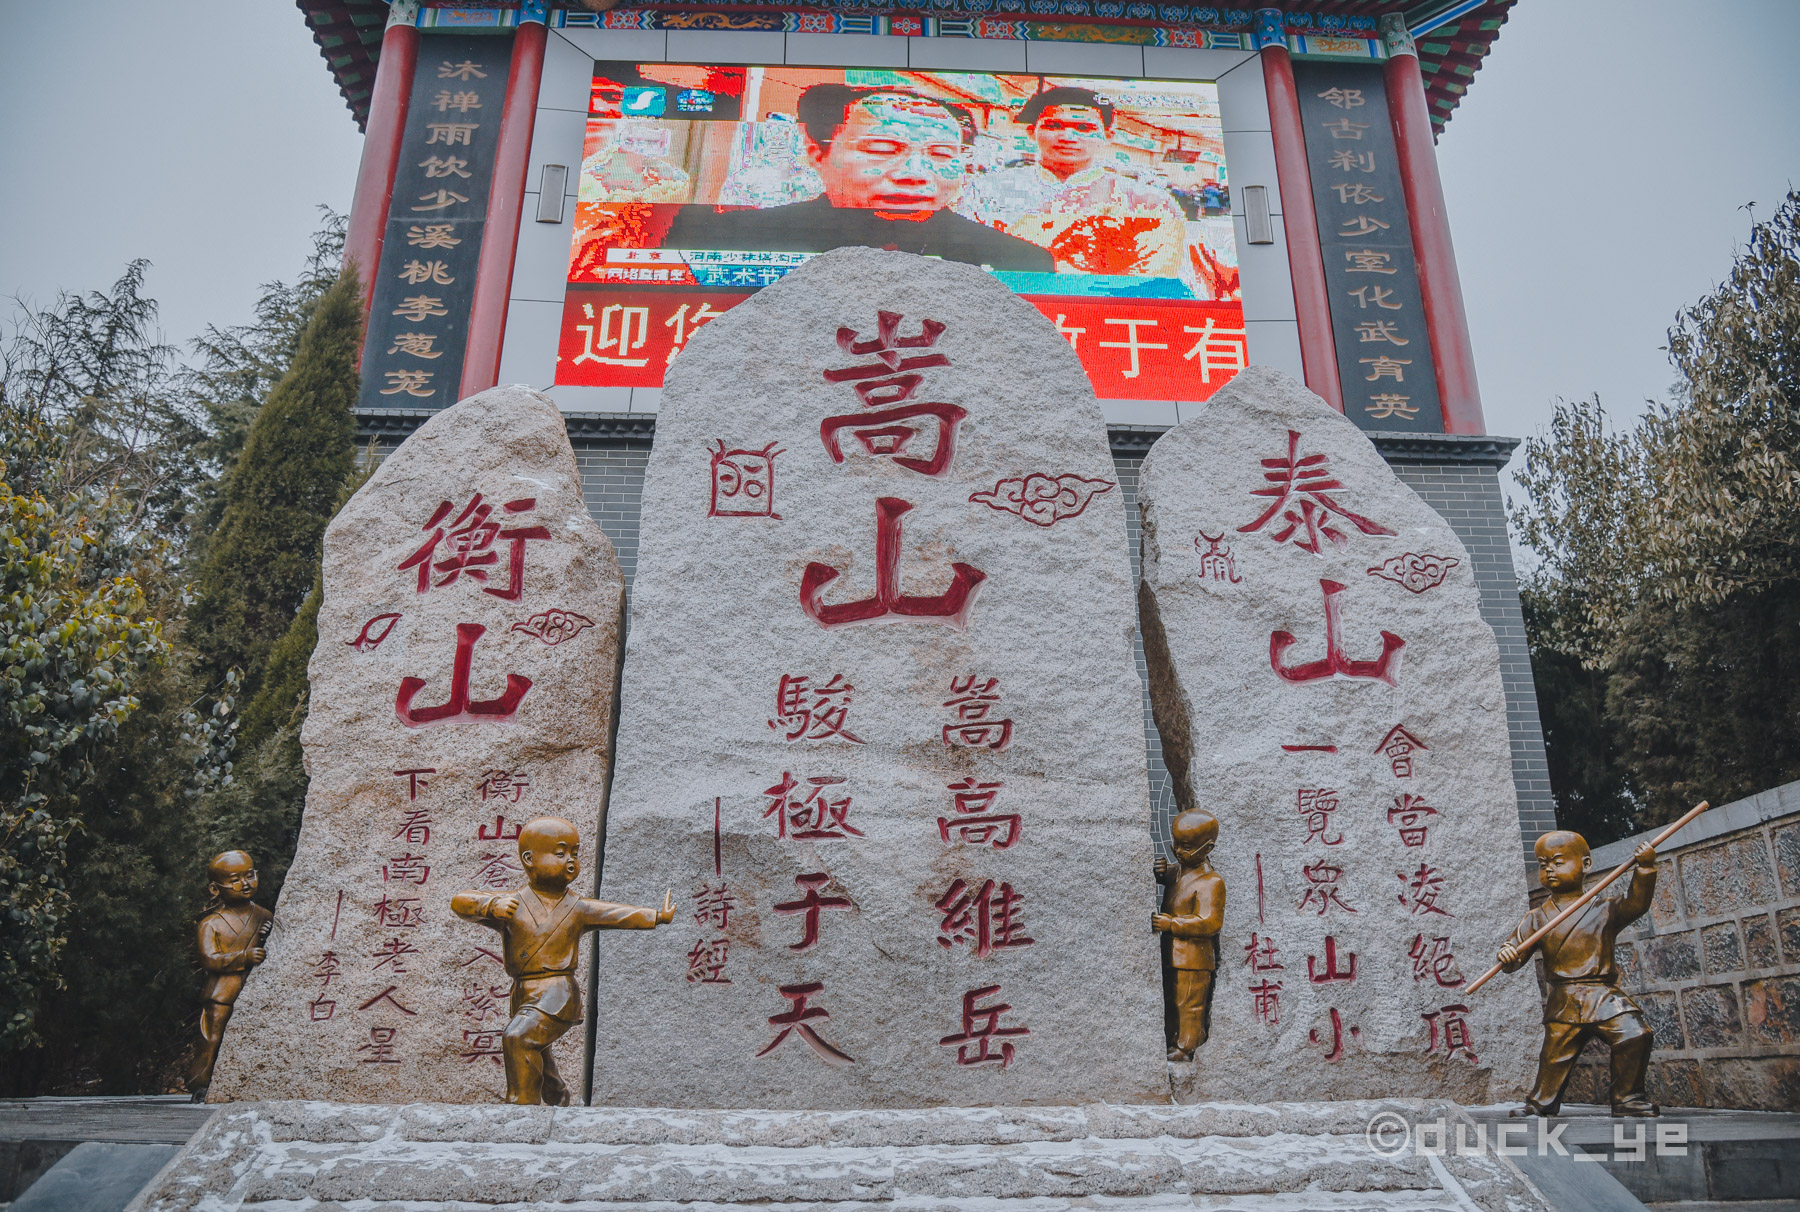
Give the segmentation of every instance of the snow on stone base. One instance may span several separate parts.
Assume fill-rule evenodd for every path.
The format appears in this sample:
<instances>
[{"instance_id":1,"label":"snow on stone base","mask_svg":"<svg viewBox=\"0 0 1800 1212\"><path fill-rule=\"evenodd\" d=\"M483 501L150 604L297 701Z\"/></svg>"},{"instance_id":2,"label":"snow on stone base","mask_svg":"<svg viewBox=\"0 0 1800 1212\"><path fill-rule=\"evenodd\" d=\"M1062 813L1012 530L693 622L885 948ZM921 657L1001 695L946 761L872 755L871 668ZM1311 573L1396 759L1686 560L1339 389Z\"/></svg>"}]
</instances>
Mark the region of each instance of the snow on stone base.
<instances>
[{"instance_id":1,"label":"snow on stone base","mask_svg":"<svg viewBox=\"0 0 1800 1212\"><path fill-rule=\"evenodd\" d=\"M301 1212L327 1206L366 1212L522 1212L526 1209L711 1212L753 1204L773 1212L1062 1212L1077 1205L1127 1212L1169 1208L1286 1212L1325 1207L1390 1212L1542 1212L1549 1207L1512 1164L1496 1157L1382 1157L1369 1146L1364 1128L1381 1111L1418 1121L1472 1122L1453 1104L1391 1100L1257 1105L1117 1106L805 1112L415 1105L401 1107L300 1102L226 1105L127 1212Z\"/></svg>"}]
</instances>

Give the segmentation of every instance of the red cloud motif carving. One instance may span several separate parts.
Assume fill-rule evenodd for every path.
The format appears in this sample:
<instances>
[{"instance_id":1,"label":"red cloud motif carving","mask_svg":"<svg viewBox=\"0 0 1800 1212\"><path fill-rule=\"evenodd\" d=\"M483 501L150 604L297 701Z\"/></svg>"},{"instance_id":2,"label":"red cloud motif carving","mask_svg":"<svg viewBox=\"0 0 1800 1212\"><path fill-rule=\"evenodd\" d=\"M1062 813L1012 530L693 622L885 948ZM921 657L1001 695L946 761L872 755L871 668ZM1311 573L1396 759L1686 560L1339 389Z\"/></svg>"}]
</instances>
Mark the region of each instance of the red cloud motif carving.
<instances>
[{"instance_id":1,"label":"red cloud motif carving","mask_svg":"<svg viewBox=\"0 0 1800 1212\"><path fill-rule=\"evenodd\" d=\"M538 639L546 645L553 646L574 638L586 629L594 625L593 620L578 613L553 607L512 625L511 630L525 633Z\"/></svg>"},{"instance_id":2,"label":"red cloud motif carving","mask_svg":"<svg viewBox=\"0 0 1800 1212\"><path fill-rule=\"evenodd\" d=\"M1457 559L1410 552L1392 557L1377 566L1366 569L1369 575L1392 581L1414 594L1421 594L1440 585L1446 580L1450 570L1461 562Z\"/></svg>"},{"instance_id":3,"label":"red cloud motif carving","mask_svg":"<svg viewBox=\"0 0 1800 1212\"><path fill-rule=\"evenodd\" d=\"M1071 473L1054 476L1042 473L1030 473L1022 477L998 481L994 489L972 493L969 501L985 504L994 509L1015 514L1032 524L1047 528L1062 520L1080 515L1093 497L1111 490L1116 483L1102 479L1090 479Z\"/></svg>"}]
</instances>

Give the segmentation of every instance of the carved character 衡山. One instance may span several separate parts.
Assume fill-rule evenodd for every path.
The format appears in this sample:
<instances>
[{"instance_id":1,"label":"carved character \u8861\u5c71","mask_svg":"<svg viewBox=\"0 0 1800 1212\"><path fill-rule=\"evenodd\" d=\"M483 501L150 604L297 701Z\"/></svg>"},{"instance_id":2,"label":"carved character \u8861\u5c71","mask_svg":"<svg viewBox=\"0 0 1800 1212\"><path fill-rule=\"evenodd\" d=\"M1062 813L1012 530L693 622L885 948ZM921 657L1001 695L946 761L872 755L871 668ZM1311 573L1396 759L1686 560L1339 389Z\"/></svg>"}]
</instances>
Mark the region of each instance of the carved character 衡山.
<instances>
[{"instance_id":1,"label":"carved character \u8861\u5c71","mask_svg":"<svg viewBox=\"0 0 1800 1212\"><path fill-rule=\"evenodd\" d=\"M513 979L509 1022L501 1041L508 1103L528 1105L568 1105L568 1090L555 1065L550 1046L583 1017L577 974L580 940L588 931L600 929L651 929L674 920L672 893L668 893L660 910L613 904L572 894L567 890L580 871L578 833L572 823L548 816L528 822L519 835L519 857L528 885L512 892L462 892L453 897L450 908L460 917L488 926L502 934L506 973Z\"/></svg>"},{"instance_id":2,"label":"carved character \u8861\u5c71","mask_svg":"<svg viewBox=\"0 0 1800 1212\"><path fill-rule=\"evenodd\" d=\"M273 921L272 912L252 902L259 882L252 858L246 852L233 850L217 855L208 866L210 893L221 904L201 918L197 931L197 948L206 977L202 992L201 1044L190 1071L189 1090L199 1096L210 1083L223 1034L249 970L266 959L263 945Z\"/></svg>"},{"instance_id":3,"label":"carved character \u8861\u5c71","mask_svg":"<svg viewBox=\"0 0 1800 1212\"><path fill-rule=\"evenodd\" d=\"M1657 1116L1660 1109L1645 1095L1645 1078L1653 1040L1652 1032L1637 1004L1619 988L1614 946L1617 933L1649 909L1657 879L1656 851L1648 842L1636 848L1630 885L1622 897L1597 897L1536 945L1543 957L1549 986L1544 1008L1545 1035L1535 1084L1525 1103L1525 1114L1555 1116L1576 1060L1590 1036L1599 1036L1610 1048L1612 1113L1625 1116ZM1519 945L1581 895L1592 861L1586 840L1574 832L1556 831L1539 836L1534 847L1548 900L1527 914L1496 957L1506 972L1515 971L1526 963L1531 952L1520 953Z\"/></svg>"},{"instance_id":4,"label":"carved character \u8861\u5c71","mask_svg":"<svg viewBox=\"0 0 1800 1212\"><path fill-rule=\"evenodd\" d=\"M1223 878L1211 867L1210 856L1218 837L1218 822L1214 816L1199 809L1181 812L1172 823L1172 841L1177 864L1172 867L1159 857L1155 875L1166 887L1161 912L1152 915L1152 930L1169 935L1168 967L1173 973L1177 1035L1168 1053L1168 1060L1191 1061L1196 1048L1205 1042L1214 978L1217 966L1217 936L1223 925L1226 892Z\"/></svg>"}]
</instances>

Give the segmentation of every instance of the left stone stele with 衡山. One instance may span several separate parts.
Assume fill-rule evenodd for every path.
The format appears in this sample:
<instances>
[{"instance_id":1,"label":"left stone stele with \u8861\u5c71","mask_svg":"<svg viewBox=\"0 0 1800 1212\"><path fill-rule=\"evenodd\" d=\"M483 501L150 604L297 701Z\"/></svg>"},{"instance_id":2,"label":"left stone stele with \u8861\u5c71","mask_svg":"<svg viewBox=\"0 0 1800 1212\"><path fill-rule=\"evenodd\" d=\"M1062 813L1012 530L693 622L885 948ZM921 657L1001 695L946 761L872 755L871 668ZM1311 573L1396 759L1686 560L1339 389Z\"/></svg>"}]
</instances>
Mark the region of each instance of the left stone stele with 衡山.
<instances>
[{"instance_id":1,"label":"left stone stele with \u8861\u5c71","mask_svg":"<svg viewBox=\"0 0 1800 1212\"><path fill-rule=\"evenodd\" d=\"M453 914L451 896L467 890L509 891L526 884L517 853L521 826L532 817L563 817L579 830L591 865L608 765L624 582L613 546L588 514L563 419L552 400L521 387L499 387L438 413L389 456L330 524L324 543L323 595L303 742L310 781L297 852L278 901L279 942L245 982L211 1080L211 1101L306 1098L351 1102L495 1102L504 1096L503 1047L511 988L499 940ZM552 1051L565 1075L582 1072L581 1032L564 1033Z\"/></svg>"}]
</instances>

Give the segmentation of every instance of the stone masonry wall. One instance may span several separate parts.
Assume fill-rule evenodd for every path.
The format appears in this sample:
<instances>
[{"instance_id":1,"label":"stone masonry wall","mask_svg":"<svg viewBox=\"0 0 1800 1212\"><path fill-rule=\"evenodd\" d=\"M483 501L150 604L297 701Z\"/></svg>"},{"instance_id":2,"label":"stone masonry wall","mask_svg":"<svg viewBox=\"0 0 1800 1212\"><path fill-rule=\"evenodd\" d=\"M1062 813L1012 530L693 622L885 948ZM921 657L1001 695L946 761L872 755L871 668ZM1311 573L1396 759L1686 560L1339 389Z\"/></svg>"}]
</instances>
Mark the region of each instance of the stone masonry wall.
<instances>
[{"instance_id":1,"label":"stone masonry wall","mask_svg":"<svg viewBox=\"0 0 1800 1212\"><path fill-rule=\"evenodd\" d=\"M1647 1090L1664 1107L1691 1106L1791 1111L1800 1106L1800 781L1710 810L1664 848L1653 908L1618 939L1617 955L1624 987L1642 1006L1656 1036ZM1605 1049L1596 1045L1586 1050L1569 1085L1569 1101L1606 1102L1609 1086ZM1648 833L1602 846L1593 854L1596 873L1625 862Z\"/></svg>"}]
</instances>

